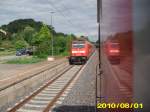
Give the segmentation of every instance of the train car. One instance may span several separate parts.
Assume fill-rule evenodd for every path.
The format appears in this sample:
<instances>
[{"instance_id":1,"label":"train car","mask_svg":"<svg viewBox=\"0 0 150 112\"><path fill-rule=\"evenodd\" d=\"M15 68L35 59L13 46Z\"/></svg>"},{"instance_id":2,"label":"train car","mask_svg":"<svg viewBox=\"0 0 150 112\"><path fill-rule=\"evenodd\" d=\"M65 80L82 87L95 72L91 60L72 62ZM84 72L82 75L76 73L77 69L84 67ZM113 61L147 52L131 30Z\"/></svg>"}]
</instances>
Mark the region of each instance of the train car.
<instances>
[{"instance_id":1,"label":"train car","mask_svg":"<svg viewBox=\"0 0 150 112\"><path fill-rule=\"evenodd\" d=\"M79 64L77 63L84 64L85 64L93 52L94 51L94 47L91 43L86 40L76 40L72 41L70 52L69 61L69 62L71 65L74 64Z\"/></svg>"},{"instance_id":2,"label":"train car","mask_svg":"<svg viewBox=\"0 0 150 112\"><path fill-rule=\"evenodd\" d=\"M105 46L105 52L108 58L111 62L113 61L119 63L120 61L120 56L121 58L120 51L120 46L119 42L108 41Z\"/></svg>"}]
</instances>

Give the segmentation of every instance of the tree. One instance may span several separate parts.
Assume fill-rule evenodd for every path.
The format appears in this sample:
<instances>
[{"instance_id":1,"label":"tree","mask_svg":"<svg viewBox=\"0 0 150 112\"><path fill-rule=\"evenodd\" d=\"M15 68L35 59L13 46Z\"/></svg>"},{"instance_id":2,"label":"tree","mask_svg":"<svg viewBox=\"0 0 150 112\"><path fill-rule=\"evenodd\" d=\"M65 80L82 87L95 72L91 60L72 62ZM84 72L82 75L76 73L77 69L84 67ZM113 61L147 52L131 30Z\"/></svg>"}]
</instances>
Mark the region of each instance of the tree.
<instances>
[{"instance_id":1,"label":"tree","mask_svg":"<svg viewBox=\"0 0 150 112\"><path fill-rule=\"evenodd\" d=\"M7 25L3 25L0 27L8 32L10 32L12 34L13 33L17 33L22 31L26 28L25 27L29 26L33 28L37 31L39 31L42 26L42 22L37 22L32 19L19 19L11 22Z\"/></svg>"},{"instance_id":2,"label":"tree","mask_svg":"<svg viewBox=\"0 0 150 112\"><path fill-rule=\"evenodd\" d=\"M18 40L17 42L16 40L15 46L16 50L23 49L21 48L26 48L28 45L26 41L22 40Z\"/></svg>"},{"instance_id":3,"label":"tree","mask_svg":"<svg viewBox=\"0 0 150 112\"><path fill-rule=\"evenodd\" d=\"M51 41L51 36L52 36L50 32L48 27L45 25L44 24L40 30L41 31L37 33L32 40L33 45L37 47L36 54L40 56L43 55L48 55L49 53Z\"/></svg>"},{"instance_id":4,"label":"tree","mask_svg":"<svg viewBox=\"0 0 150 112\"><path fill-rule=\"evenodd\" d=\"M69 51L71 44L72 40L75 39L75 36L71 34L72 35L67 35L66 42L67 43L66 46L66 50Z\"/></svg>"},{"instance_id":5,"label":"tree","mask_svg":"<svg viewBox=\"0 0 150 112\"><path fill-rule=\"evenodd\" d=\"M32 39L36 32L35 33L35 29L31 28L33 27L28 26L26 27L25 28L23 32L23 37L26 42L30 44L32 43Z\"/></svg>"}]
</instances>

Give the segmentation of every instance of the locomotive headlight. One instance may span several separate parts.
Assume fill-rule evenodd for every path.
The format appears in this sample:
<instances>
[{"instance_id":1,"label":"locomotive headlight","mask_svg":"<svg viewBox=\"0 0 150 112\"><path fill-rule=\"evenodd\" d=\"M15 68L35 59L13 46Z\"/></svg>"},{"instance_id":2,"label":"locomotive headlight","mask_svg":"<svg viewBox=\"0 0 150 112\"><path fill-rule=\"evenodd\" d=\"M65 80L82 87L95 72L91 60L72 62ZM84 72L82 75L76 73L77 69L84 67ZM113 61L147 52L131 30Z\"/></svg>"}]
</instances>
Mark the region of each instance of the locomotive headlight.
<instances>
[{"instance_id":1,"label":"locomotive headlight","mask_svg":"<svg viewBox=\"0 0 150 112\"><path fill-rule=\"evenodd\" d=\"M110 50L111 53L119 53L121 51L117 50Z\"/></svg>"},{"instance_id":2,"label":"locomotive headlight","mask_svg":"<svg viewBox=\"0 0 150 112\"><path fill-rule=\"evenodd\" d=\"M85 51L80 51L80 53L85 53Z\"/></svg>"},{"instance_id":3,"label":"locomotive headlight","mask_svg":"<svg viewBox=\"0 0 150 112\"><path fill-rule=\"evenodd\" d=\"M77 53L79 51L72 51L72 53Z\"/></svg>"},{"instance_id":4,"label":"locomotive headlight","mask_svg":"<svg viewBox=\"0 0 150 112\"><path fill-rule=\"evenodd\" d=\"M85 53L85 51L72 51L72 53Z\"/></svg>"}]
</instances>

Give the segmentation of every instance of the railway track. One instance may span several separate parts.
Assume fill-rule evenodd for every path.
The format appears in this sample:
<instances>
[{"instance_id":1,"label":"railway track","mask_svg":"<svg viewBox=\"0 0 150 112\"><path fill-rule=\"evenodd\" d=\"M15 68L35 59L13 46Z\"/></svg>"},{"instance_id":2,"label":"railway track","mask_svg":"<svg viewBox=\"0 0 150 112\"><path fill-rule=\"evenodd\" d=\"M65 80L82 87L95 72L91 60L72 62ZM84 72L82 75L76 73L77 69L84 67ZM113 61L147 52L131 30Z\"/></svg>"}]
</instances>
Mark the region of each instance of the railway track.
<instances>
[{"instance_id":1,"label":"railway track","mask_svg":"<svg viewBox=\"0 0 150 112\"><path fill-rule=\"evenodd\" d=\"M0 79L0 84L2 83L3 84L1 88L1 85L0 86L0 91L2 91L10 87L20 83L26 80L30 79L43 73L46 71L48 71L56 68L62 65L65 66L65 65L62 64L68 63L65 61L61 63L56 63L53 65L49 67L48 65L44 66L42 69L35 73L30 73L30 70L29 73L28 72L27 73L25 71L25 75L23 74L16 75L12 77L10 77L7 79L2 80L2 81ZM26 74L28 73L28 74L32 74L27 76L28 75ZM3 85L6 84L8 85Z\"/></svg>"},{"instance_id":2,"label":"railway track","mask_svg":"<svg viewBox=\"0 0 150 112\"><path fill-rule=\"evenodd\" d=\"M8 109L8 112L49 112L52 108L53 106L65 91L67 88L71 83L79 72L83 66L67 66L62 72L57 74L49 81L45 83L42 87L38 89L30 95L23 100L22 100L18 103L12 108Z\"/></svg>"}]
</instances>

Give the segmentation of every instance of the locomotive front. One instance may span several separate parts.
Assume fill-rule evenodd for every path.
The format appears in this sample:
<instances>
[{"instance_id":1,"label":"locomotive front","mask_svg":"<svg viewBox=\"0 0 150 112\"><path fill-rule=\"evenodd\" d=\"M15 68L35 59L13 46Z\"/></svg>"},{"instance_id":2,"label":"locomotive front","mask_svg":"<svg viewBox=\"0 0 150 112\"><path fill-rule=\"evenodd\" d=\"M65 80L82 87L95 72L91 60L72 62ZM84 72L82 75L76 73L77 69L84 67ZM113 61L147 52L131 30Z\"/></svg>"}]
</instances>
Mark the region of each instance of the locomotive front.
<instances>
[{"instance_id":1,"label":"locomotive front","mask_svg":"<svg viewBox=\"0 0 150 112\"><path fill-rule=\"evenodd\" d=\"M87 60L89 57L90 51L92 51L88 49L90 49L88 42L83 40L82 41L76 40L77 41L72 41L70 53L69 62L71 64L85 64Z\"/></svg>"}]
</instances>

